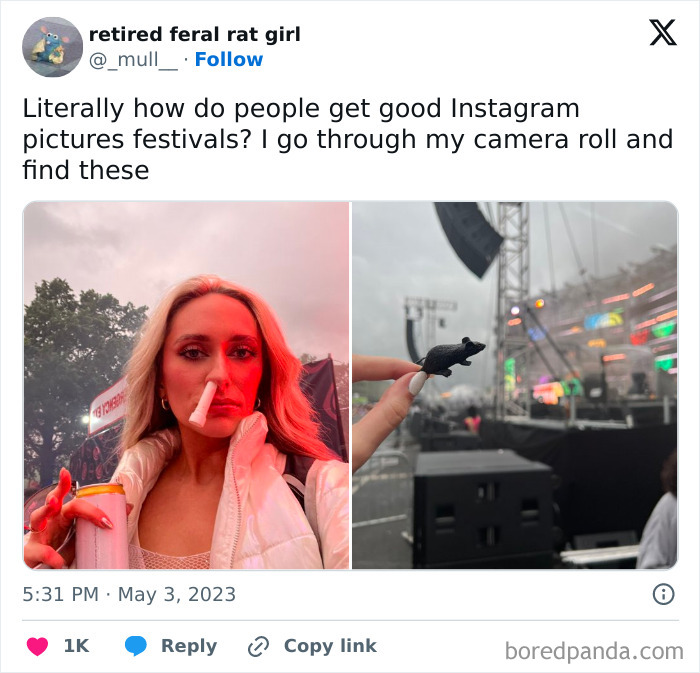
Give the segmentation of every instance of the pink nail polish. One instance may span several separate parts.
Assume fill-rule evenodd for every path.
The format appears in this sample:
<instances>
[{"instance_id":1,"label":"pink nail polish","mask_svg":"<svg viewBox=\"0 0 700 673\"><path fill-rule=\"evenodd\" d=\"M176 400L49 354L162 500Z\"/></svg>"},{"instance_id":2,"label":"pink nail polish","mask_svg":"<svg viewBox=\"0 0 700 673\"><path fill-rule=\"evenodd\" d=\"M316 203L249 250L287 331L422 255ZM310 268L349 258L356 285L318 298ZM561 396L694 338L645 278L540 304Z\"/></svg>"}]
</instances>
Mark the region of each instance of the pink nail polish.
<instances>
[{"instance_id":1,"label":"pink nail polish","mask_svg":"<svg viewBox=\"0 0 700 673\"><path fill-rule=\"evenodd\" d=\"M103 517L100 521L102 525L104 528L113 529L113 525L111 521L106 517Z\"/></svg>"}]
</instances>

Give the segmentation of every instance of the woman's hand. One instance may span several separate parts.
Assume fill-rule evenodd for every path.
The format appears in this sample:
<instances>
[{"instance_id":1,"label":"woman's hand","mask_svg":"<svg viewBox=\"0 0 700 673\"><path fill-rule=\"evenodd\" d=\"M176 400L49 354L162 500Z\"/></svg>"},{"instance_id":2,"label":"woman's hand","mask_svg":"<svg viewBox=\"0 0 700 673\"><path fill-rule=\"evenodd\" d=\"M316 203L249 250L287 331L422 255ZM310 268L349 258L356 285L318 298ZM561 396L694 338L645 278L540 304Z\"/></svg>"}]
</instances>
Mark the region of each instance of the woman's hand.
<instances>
[{"instance_id":1,"label":"woman's hand","mask_svg":"<svg viewBox=\"0 0 700 673\"><path fill-rule=\"evenodd\" d=\"M406 417L415 396L409 392L409 384L421 367L413 363L394 358L353 355L352 364L352 381L396 379L394 383L386 390L377 404L357 423L353 426L352 439L352 468L354 472L365 463L384 440L401 422Z\"/></svg>"},{"instance_id":2,"label":"woman's hand","mask_svg":"<svg viewBox=\"0 0 700 673\"><path fill-rule=\"evenodd\" d=\"M71 526L76 518L84 518L100 528L113 528L112 524L103 511L83 499L75 498L63 506L62 502L71 489L71 475L67 469L61 468L58 485L47 496L45 505L36 509L30 516L30 532L24 548L24 561L31 568L43 563L55 569L60 569L73 562L74 550L74 542L68 545L64 552L65 558L56 551L65 540Z\"/></svg>"}]
</instances>

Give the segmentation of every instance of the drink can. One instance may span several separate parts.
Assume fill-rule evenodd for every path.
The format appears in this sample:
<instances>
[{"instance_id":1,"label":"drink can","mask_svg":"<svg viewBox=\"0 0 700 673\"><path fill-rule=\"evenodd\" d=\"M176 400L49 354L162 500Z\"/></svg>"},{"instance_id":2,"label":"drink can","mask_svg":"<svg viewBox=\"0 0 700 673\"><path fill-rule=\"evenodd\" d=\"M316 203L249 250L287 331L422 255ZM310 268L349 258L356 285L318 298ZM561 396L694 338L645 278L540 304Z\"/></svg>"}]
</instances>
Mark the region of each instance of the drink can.
<instances>
[{"instance_id":1,"label":"drink can","mask_svg":"<svg viewBox=\"0 0 700 673\"><path fill-rule=\"evenodd\" d=\"M76 563L78 569L129 569L125 492L120 484L109 483L84 486L77 490L76 498L84 498L104 512L113 525L112 529L98 527L89 521L81 518L76 520Z\"/></svg>"}]
</instances>

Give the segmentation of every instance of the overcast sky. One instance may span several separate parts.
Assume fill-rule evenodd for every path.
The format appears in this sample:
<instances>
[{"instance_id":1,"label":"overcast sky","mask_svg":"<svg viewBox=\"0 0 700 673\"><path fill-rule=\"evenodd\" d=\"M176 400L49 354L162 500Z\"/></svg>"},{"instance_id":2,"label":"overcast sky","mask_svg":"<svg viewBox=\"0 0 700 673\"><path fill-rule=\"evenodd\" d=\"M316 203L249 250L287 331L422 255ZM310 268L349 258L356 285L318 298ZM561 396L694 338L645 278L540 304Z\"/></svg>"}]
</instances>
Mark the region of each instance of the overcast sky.
<instances>
[{"instance_id":1,"label":"overcast sky","mask_svg":"<svg viewBox=\"0 0 700 673\"><path fill-rule=\"evenodd\" d=\"M475 358L472 367L455 367L451 379L435 379L442 391L460 383L482 389L492 384L495 349L495 321L497 266L495 261L481 281L463 265L450 246L431 203L373 203L353 203L353 351L359 353L409 358L405 339L404 298L413 296L458 302L458 312L443 314L447 321L446 329L437 329L438 343L458 343L464 335L487 344L487 350ZM589 275L595 275L592 216L595 224L598 252L598 270L601 277L613 274L626 263L642 261L652 257L652 245L673 246L676 242L676 210L667 203L596 203L567 203L562 205L571 228L578 253ZM561 288L564 282L579 283L580 274L558 203L531 203L530 211L531 295L552 288L545 219L548 215L554 264L554 285Z\"/></svg>"},{"instance_id":2,"label":"overcast sky","mask_svg":"<svg viewBox=\"0 0 700 673\"><path fill-rule=\"evenodd\" d=\"M153 307L169 287L197 273L213 273L256 291L272 306L282 323L289 345L295 354L310 353L323 358L329 353L337 360L348 361L348 299L349 265L348 204L258 203L37 203L26 207L24 221L24 304L33 301L35 283L57 277L66 279L76 293L88 289L115 295L120 302Z\"/></svg>"}]
</instances>

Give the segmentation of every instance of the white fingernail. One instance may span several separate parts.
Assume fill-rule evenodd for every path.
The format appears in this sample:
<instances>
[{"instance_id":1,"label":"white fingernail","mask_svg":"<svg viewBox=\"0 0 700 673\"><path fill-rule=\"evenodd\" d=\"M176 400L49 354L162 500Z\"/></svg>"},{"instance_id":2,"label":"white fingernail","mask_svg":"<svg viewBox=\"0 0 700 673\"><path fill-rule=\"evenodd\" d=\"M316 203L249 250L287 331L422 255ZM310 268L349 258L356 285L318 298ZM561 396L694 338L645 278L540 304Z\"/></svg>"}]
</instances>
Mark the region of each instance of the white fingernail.
<instances>
[{"instance_id":1,"label":"white fingernail","mask_svg":"<svg viewBox=\"0 0 700 673\"><path fill-rule=\"evenodd\" d=\"M409 384L409 391L414 397L418 395L422 389L424 384L428 377L428 375L423 371L418 371L411 380Z\"/></svg>"},{"instance_id":2,"label":"white fingernail","mask_svg":"<svg viewBox=\"0 0 700 673\"><path fill-rule=\"evenodd\" d=\"M102 526L109 529L113 529L113 525L110 520L106 517L104 517L100 520L102 525Z\"/></svg>"}]
</instances>

